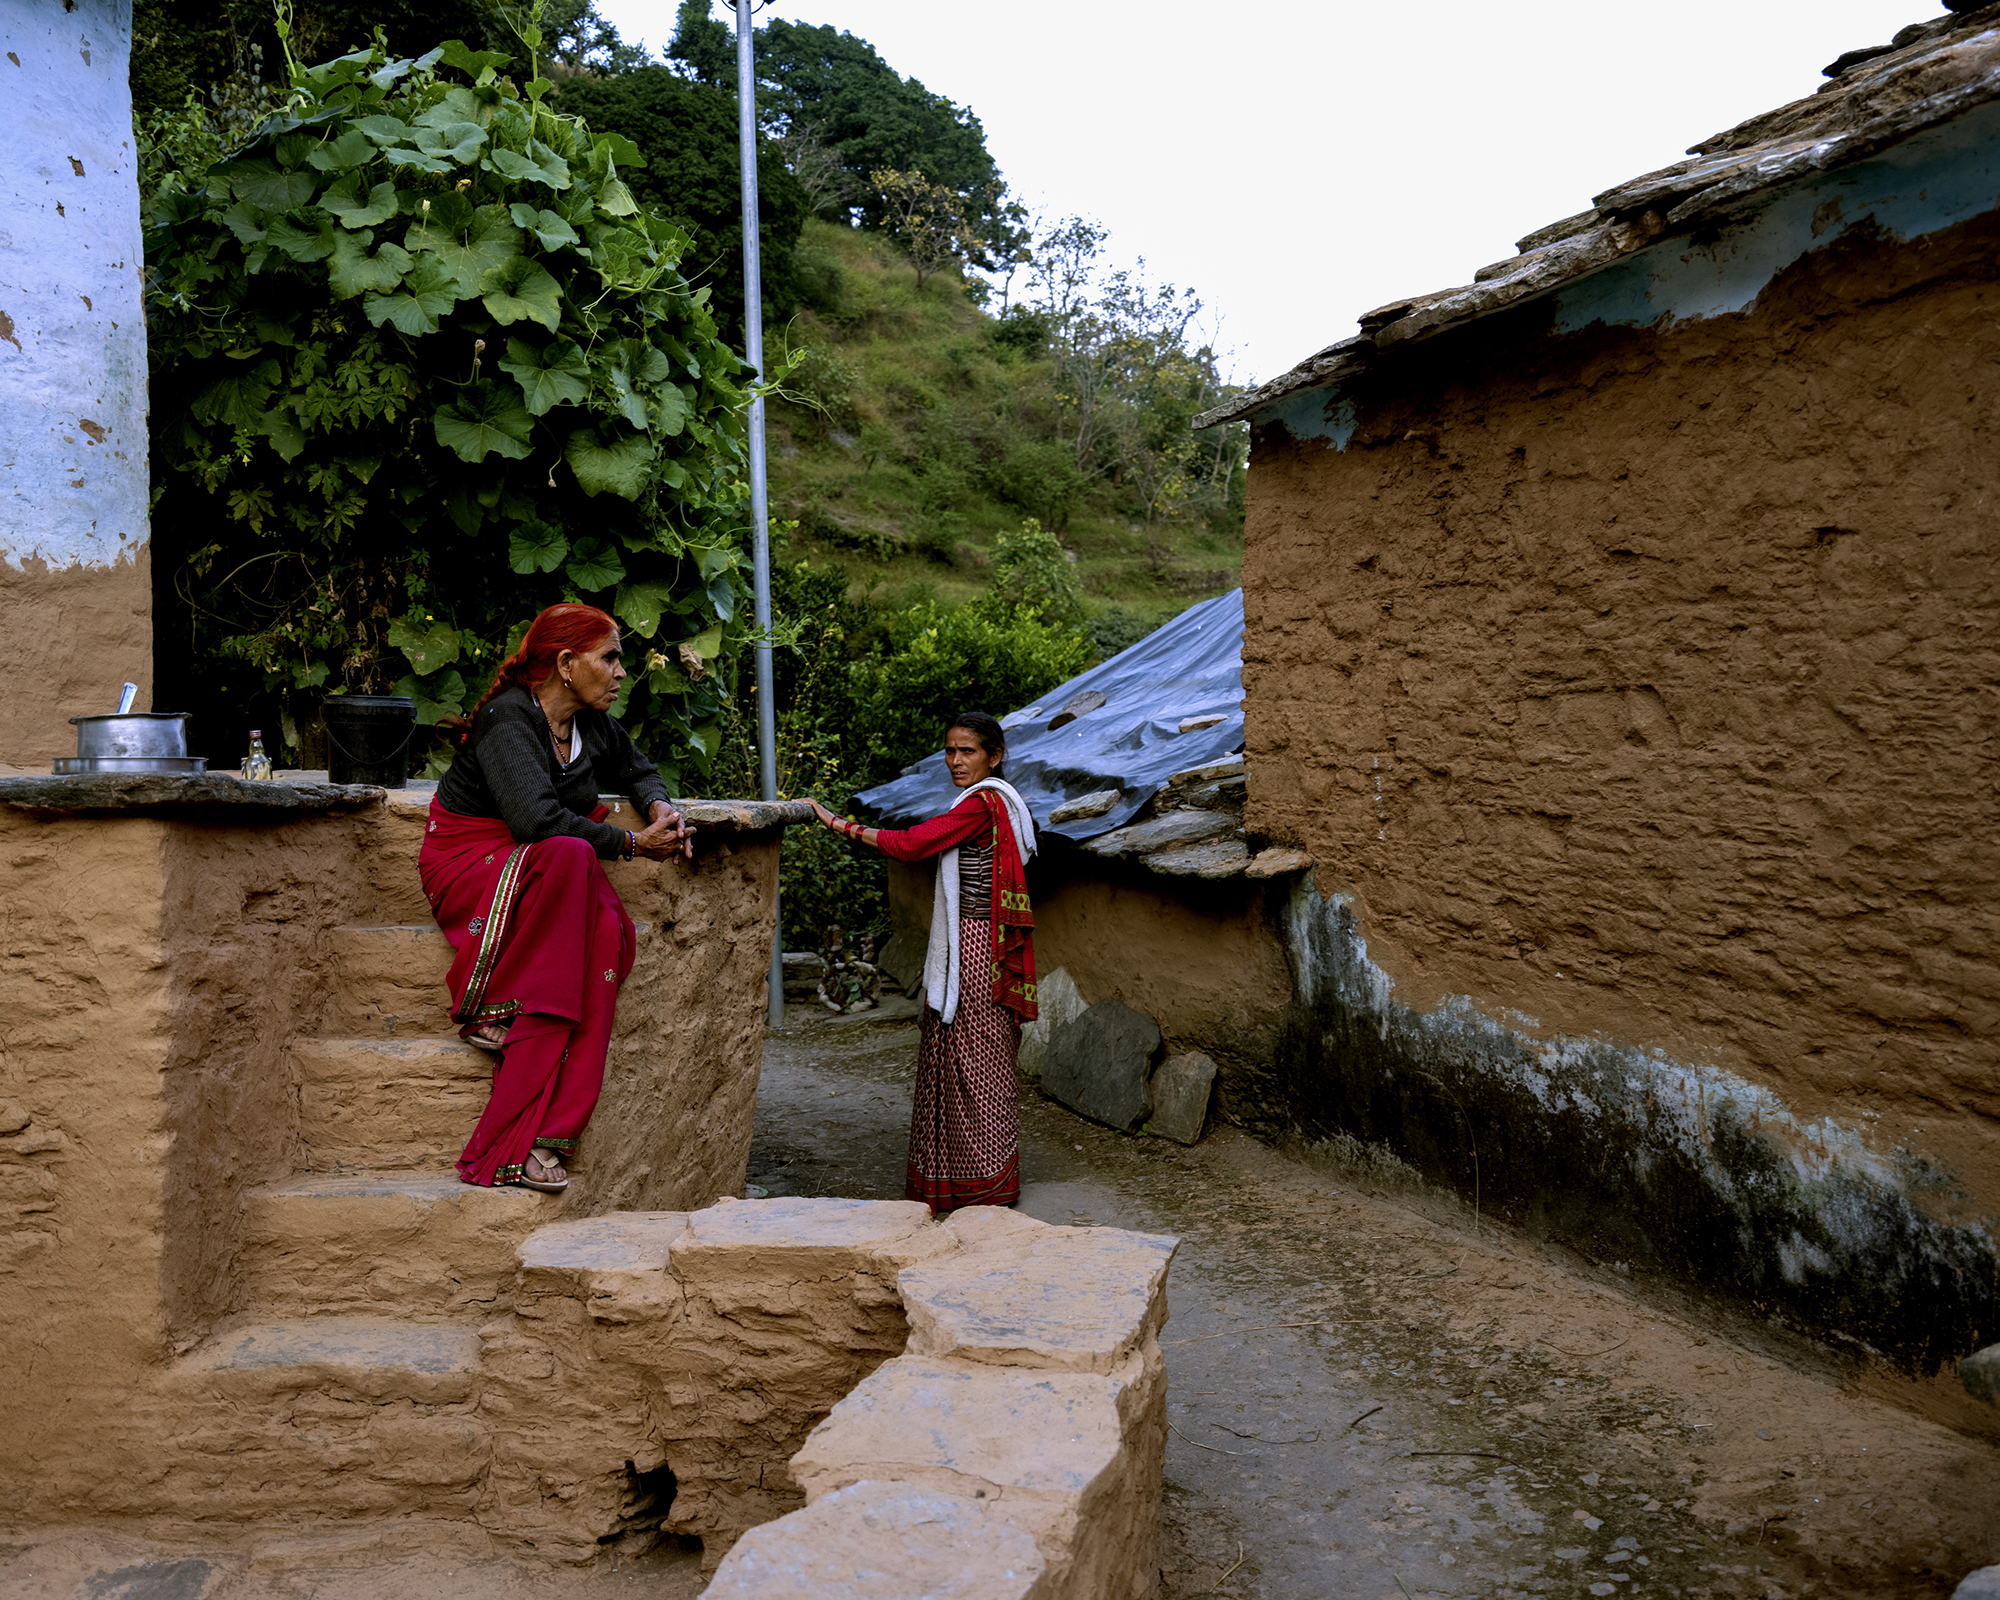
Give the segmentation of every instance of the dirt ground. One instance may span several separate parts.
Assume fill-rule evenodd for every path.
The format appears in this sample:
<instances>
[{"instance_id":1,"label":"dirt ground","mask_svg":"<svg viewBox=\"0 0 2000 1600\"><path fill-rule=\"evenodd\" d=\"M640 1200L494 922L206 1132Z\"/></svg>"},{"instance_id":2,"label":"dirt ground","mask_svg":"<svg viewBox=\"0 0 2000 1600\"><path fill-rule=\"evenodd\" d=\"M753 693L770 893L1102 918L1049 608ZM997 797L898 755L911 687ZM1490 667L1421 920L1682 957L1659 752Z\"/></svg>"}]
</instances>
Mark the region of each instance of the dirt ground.
<instances>
[{"instance_id":1,"label":"dirt ground","mask_svg":"<svg viewBox=\"0 0 2000 1600\"><path fill-rule=\"evenodd\" d=\"M1679 1303L1667 1292L1514 1235L1444 1199L1387 1189L1382 1171L1291 1158L1225 1127L1193 1149L1114 1134L1028 1092L1022 1094L1024 1211L1049 1222L1110 1224L1180 1237L1163 1340L1170 1382L1162 1600L1464 1600L1615 1595L1850 1600L1947 1595L1968 1569L2000 1560L2000 1440L1958 1434L1868 1391L1822 1349ZM478 1543L442 1550L430 1526L175 1549L84 1529L0 1548L0 1595L31 1600L567 1600L692 1600L702 1587L698 1552L669 1548L574 1569L523 1566ZM766 1046L750 1181L774 1194L900 1197L916 1034L912 1021L837 1019L798 1006Z\"/></svg>"},{"instance_id":2,"label":"dirt ground","mask_svg":"<svg viewBox=\"0 0 2000 1600\"><path fill-rule=\"evenodd\" d=\"M1022 1094L1024 1211L1050 1223L1087 1222L1179 1235L1164 1343L1171 1387L1162 1596L1264 1600L1495 1600L1526 1595L1819 1596L1853 1600L1948 1594L1969 1569L2000 1560L2000 1442L1956 1433L1863 1391L1830 1355L1756 1325L1725 1328L1660 1291L1521 1238L1445 1199L1385 1191L1378 1173L1292 1159L1226 1127L1191 1149L1098 1129L1030 1090ZM915 1024L834 1020L798 1007L767 1046L750 1180L776 1194L901 1195Z\"/></svg>"}]
</instances>

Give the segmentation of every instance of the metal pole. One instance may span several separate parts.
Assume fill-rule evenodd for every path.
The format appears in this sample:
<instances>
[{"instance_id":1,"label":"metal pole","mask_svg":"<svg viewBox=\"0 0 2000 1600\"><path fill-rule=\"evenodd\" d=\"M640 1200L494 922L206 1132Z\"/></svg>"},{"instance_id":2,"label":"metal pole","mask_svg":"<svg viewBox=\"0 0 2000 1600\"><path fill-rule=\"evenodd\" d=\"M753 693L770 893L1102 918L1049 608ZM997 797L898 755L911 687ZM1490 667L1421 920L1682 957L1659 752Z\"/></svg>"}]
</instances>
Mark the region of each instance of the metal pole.
<instances>
[{"instance_id":1,"label":"metal pole","mask_svg":"<svg viewBox=\"0 0 2000 1600\"><path fill-rule=\"evenodd\" d=\"M773 661L769 638L772 621L771 610L764 400L752 400L747 425L753 524L754 619L762 640L756 647L757 732L762 799L777 800L777 776ZM741 179L746 358L760 381L764 375L757 167L757 128L752 24L753 0L735 0L739 105L739 159ZM782 907L773 893L779 924L774 928L769 977L768 1022L774 1029L784 1022Z\"/></svg>"}]
</instances>

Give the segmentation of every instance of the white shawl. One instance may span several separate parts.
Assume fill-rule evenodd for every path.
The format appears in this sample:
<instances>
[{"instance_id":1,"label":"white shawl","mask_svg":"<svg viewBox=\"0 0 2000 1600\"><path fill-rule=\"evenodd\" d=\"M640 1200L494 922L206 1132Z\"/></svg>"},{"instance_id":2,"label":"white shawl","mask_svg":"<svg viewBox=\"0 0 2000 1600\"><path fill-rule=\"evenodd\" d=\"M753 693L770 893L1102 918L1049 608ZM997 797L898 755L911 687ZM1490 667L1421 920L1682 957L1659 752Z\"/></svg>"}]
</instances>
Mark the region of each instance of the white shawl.
<instances>
[{"instance_id":1,"label":"white shawl","mask_svg":"<svg viewBox=\"0 0 2000 1600\"><path fill-rule=\"evenodd\" d=\"M924 976L925 999L946 1024L954 1022L961 985L961 958L957 928L960 914L959 853L955 846L939 857ZM966 797L986 788L999 794L1007 809L1020 859L1024 866L1034 853L1034 828L1027 806L1016 790L1002 779L990 778L974 784L965 791Z\"/></svg>"}]
</instances>

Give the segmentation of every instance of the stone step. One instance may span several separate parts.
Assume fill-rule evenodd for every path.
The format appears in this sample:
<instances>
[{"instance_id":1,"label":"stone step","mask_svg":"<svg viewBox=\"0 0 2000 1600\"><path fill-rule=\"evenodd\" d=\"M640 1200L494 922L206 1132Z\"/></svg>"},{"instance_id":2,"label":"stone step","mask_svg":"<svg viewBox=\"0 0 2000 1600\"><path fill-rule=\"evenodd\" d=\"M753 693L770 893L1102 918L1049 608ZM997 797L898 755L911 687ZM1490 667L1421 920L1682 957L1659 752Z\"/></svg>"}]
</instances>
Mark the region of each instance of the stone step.
<instances>
[{"instance_id":1,"label":"stone step","mask_svg":"<svg viewBox=\"0 0 2000 1600\"><path fill-rule=\"evenodd\" d=\"M447 1036L455 1032L445 979L454 955L450 945L434 923L336 927L328 931L330 985L323 1025L326 1034L347 1037Z\"/></svg>"},{"instance_id":2,"label":"stone step","mask_svg":"<svg viewBox=\"0 0 2000 1600\"><path fill-rule=\"evenodd\" d=\"M242 1243L239 1256L248 1304L261 1316L337 1316L428 1313L483 1318L512 1307L517 1247L555 1209L557 1198L519 1187L485 1188L467 1185L451 1173L389 1171L300 1177L251 1191L244 1196Z\"/></svg>"},{"instance_id":3,"label":"stone step","mask_svg":"<svg viewBox=\"0 0 2000 1600\"><path fill-rule=\"evenodd\" d=\"M280 1516L312 1520L423 1515L469 1516L476 1506L493 1451L488 1431L473 1409L480 1380L481 1341L475 1326L369 1318L325 1318L241 1325L216 1335L174 1365L171 1384L192 1404L195 1419L153 1463L176 1492L176 1503L246 1524Z\"/></svg>"},{"instance_id":4,"label":"stone step","mask_svg":"<svg viewBox=\"0 0 2000 1600\"><path fill-rule=\"evenodd\" d=\"M448 1171L470 1135L485 1104L492 1080L494 1057L452 1037L438 1038L330 1038L294 1040L291 1053L300 1082L299 1128L303 1169L314 1172L424 1168L435 1174Z\"/></svg>"}]
</instances>

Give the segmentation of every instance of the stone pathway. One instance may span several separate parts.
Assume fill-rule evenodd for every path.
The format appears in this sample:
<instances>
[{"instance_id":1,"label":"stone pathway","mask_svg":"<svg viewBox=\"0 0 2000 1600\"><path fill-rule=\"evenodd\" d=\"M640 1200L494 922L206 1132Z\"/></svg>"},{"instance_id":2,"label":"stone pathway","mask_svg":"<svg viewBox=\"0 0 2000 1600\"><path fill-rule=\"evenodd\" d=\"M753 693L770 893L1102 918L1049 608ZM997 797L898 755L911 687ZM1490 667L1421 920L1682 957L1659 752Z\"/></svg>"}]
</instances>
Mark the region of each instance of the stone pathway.
<instances>
[{"instance_id":1,"label":"stone pathway","mask_svg":"<svg viewBox=\"0 0 2000 1600\"><path fill-rule=\"evenodd\" d=\"M1728 1328L1671 1294L1482 1223L1454 1203L1388 1191L1383 1172L1292 1161L1227 1128L1191 1150L1098 1129L1031 1092L1023 1096L1024 1211L1049 1222L1110 1224L1181 1236L1164 1339L1171 1387L1163 1595L1306 1600L1427 1600L1612 1594L1735 1597L1946 1595L1968 1569L2000 1559L2000 1438L1968 1438L1908 1410L1913 1391L1850 1381L1832 1355L1738 1318ZM767 1046L750 1180L776 1194L901 1195L915 1025L833 1019L799 1006Z\"/></svg>"}]
</instances>

